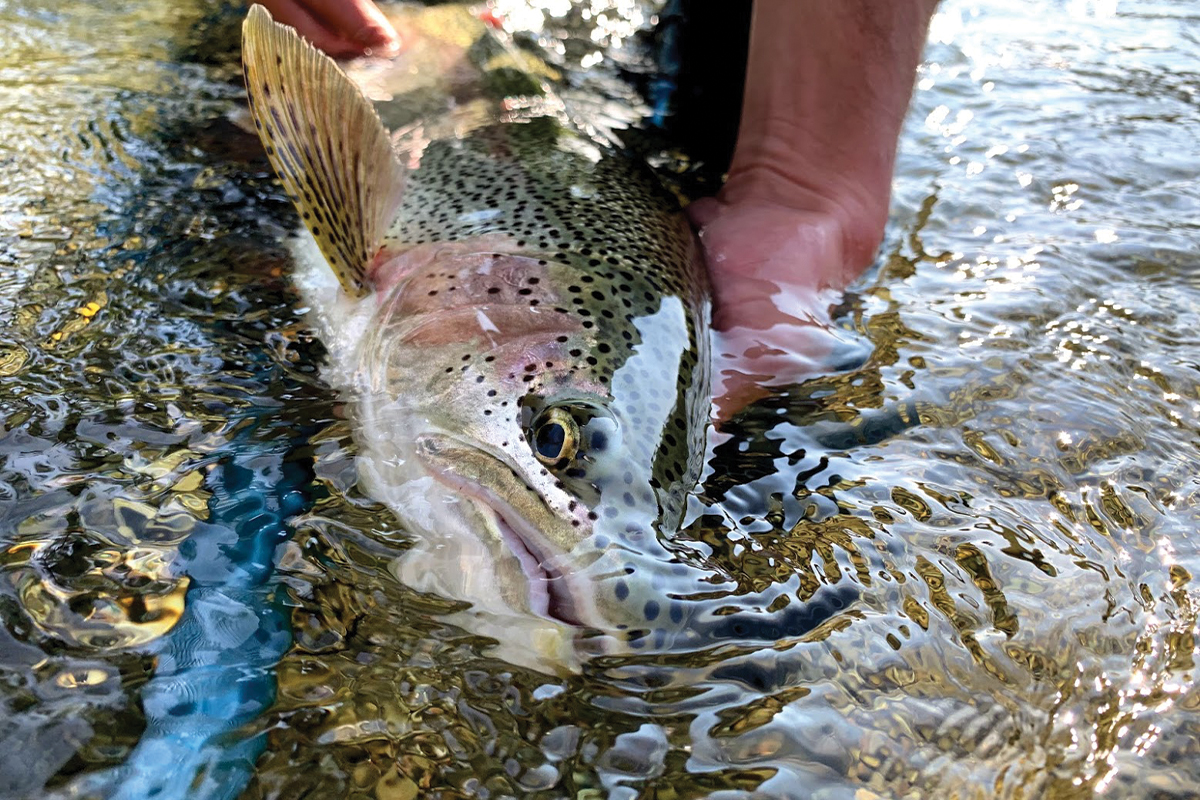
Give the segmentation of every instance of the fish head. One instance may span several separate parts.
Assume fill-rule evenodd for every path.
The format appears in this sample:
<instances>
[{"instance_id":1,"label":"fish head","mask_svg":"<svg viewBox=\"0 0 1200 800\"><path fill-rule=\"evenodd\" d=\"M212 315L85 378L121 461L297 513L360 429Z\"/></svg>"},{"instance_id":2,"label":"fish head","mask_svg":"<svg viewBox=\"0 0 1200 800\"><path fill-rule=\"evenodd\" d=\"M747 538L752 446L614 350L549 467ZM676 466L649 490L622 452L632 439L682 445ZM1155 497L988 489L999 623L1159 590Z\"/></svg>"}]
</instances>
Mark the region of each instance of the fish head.
<instances>
[{"instance_id":1,"label":"fish head","mask_svg":"<svg viewBox=\"0 0 1200 800\"><path fill-rule=\"evenodd\" d=\"M374 387L361 401L360 422L374 451L374 494L394 493L390 504L407 524L459 563L425 567L427 571L456 575L461 584L443 589L450 595L504 606L576 627L612 633L634 630L670 616L661 586L670 557L660 540L676 530L687 493L698 479L707 414L707 364L695 317L702 311L675 294L641 291L638 305L623 303L635 288L619 271L581 274L577 268L543 259L503 253L444 254L410 269L383 303L360 360Z\"/></svg>"}]
</instances>

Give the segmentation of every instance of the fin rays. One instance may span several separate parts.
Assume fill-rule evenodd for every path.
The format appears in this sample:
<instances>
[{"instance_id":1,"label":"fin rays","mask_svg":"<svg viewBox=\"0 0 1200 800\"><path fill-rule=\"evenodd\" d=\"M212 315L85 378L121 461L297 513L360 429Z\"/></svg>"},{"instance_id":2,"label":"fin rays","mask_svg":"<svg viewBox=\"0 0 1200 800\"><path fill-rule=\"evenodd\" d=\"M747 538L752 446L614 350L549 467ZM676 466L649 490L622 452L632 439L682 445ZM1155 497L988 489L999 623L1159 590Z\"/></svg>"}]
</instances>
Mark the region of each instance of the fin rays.
<instances>
[{"instance_id":1,"label":"fin rays","mask_svg":"<svg viewBox=\"0 0 1200 800\"><path fill-rule=\"evenodd\" d=\"M384 233L398 205L404 172L392 151L389 137L370 102L333 61L300 38L293 29L275 22L261 5L253 5L243 26L243 62L252 115L272 163L301 216L346 292L357 297L366 293L366 270L382 243Z\"/></svg>"}]
</instances>

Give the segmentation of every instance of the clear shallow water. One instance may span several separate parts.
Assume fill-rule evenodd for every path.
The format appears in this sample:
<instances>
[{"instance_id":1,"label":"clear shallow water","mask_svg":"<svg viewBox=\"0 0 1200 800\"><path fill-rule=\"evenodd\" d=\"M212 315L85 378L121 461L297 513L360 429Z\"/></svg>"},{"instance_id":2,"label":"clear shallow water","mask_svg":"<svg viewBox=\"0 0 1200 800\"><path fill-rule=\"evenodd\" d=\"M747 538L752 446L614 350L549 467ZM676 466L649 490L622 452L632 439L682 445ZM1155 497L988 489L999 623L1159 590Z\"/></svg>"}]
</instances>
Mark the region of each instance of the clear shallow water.
<instances>
[{"instance_id":1,"label":"clear shallow water","mask_svg":"<svg viewBox=\"0 0 1200 800\"><path fill-rule=\"evenodd\" d=\"M1197 464L1200 194L1195 177L1200 116L1200 19L1188 3L945 3L936 20L899 157L893 219L880 263L847 297L838 320L874 346L867 363L771 396L740 416L714 444L710 466L679 540L712 575L705 604L737 611L704 649L596 662L581 676L557 680L495 661L484 641L438 620L453 603L405 590L386 569L405 536L354 484L353 445L336 396L319 381L320 345L308 335L281 241L293 218L253 140L222 118L240 102L233 24L216 8L143 2L102 9L56 2L0 5L0 311L0 493L0 603L1 795L138 796L151 784L185 797L192 769L207 765L204 796L709 796L906 796L1189 797L1200 791L1196 672ZM584 69L602 51L633 72L647 70L632 33L649 22L644 5L592 3L605 21L527 13L512 20L558 41L575 102L620 121L635 98L611 70Z\"/></svg>"}]
</instances>

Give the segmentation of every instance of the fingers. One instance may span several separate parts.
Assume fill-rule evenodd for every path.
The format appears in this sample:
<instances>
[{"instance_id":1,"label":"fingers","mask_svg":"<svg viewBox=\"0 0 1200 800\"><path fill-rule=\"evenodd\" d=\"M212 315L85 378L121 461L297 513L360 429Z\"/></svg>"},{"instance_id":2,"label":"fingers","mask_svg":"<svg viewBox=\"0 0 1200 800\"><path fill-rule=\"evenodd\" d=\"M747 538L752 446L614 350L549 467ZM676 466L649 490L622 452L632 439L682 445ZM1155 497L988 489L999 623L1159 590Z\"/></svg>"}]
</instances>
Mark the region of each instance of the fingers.
<instances>
[{"instance_id":1,"label":"fingers","mask_svg":"<svg viewBox=\"0 0 1200 800\"><path fill-rule=\"evenodd\" d=\"M393 52L399 49L400 41L395 30L371 0L302 0L305 6L331 29L350 42L376 51L376 55L384 55L379 50L389 50Z\"/></svg>"},{"instance_id":2,"label":"fingers","mask_svg":"<svg viewBox=\"0 0 1200 800\"><path fill-rule=\"evenodd\" d=\"M399 51L401 43L398 34L371 0L256 0L264 5L277 21L292 26L316 47L334 57L352 57L368 53L386 57L394 55Z\"/></svg>"},{"instance_id":3,"label":"fingers","mask_svg":"<svg viewBox=\"0 0 1200 800\"><path fill-rule=\"evenodd\" d=\"M730 204L717 200L703 200L688 207L689 216L698 228L713 286L714 298L713 321L715 332L713 341L715 418L719 426L744 407L765 396L775 387L799 383L830 368L830 355L840 342L827 314L843 282L844 264L838 220L828 213L768 205Z\"/></svg>"},{"instance_id":4,"label":"fingers","mask_svg":"<svg viewBox=\"0 0 1200 800\"><path fill-rule=\"evenodd\" d=\"M797 384L829 370L832 352L842 343L835 329L816 324L779 324L767 329L736 326L714 333L713 343L714 405L713 417L718 427L748 405L767 396L778 387Z\"/></svg>"},{"instance_id":5,"label":"fingers","mask_svg":"<svg viewBox=\"0 0 1200 800\"><path fill-rule=\"evenodd\" d=\"M837 221L827 214L768 206L732 205L710 200L694 203L687 209L698 228L715 296L714 326L720 330L738 327L765 329L778 325L823 324L824 292L831 288L841 289L844 267Z\"/></svg>"}]
</instances>

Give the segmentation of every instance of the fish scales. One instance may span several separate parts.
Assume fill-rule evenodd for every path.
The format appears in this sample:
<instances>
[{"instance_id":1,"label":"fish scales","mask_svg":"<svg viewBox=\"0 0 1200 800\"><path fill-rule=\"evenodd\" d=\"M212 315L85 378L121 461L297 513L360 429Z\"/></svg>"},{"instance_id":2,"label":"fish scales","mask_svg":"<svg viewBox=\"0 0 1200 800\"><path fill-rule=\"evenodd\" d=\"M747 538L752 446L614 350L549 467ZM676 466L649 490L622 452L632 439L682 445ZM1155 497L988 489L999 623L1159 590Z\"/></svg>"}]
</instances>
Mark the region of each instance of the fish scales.
<instances>
[{"instance_id":1,"label":"fish scales","mask_svg":"<svg viewBox=\"0 0 1200 800\"><path fill-rule=\"evenodd\" d=\"M340 286L302 269L299 276L330 346L329 377L345 391L354 417L361 483L415 535L415 543L395 560L394 572L411 587L470 602L458 621L500 641L500 655L541 668L576 667L580 652L637 647L686 625L683 605L669 590L682 565L673 563L669 544L700 471L709 405L708 353L709 288L695 238L676 201L648 168L602 137L585 134L542 80L550 69L491 33L461 5L402 7L396 21L407 44L400 62L380 71L377 61L347 66L355 81L256 6L246 23L244 59L253 115L274 166Z\"/></svg>"}]
</instances>

